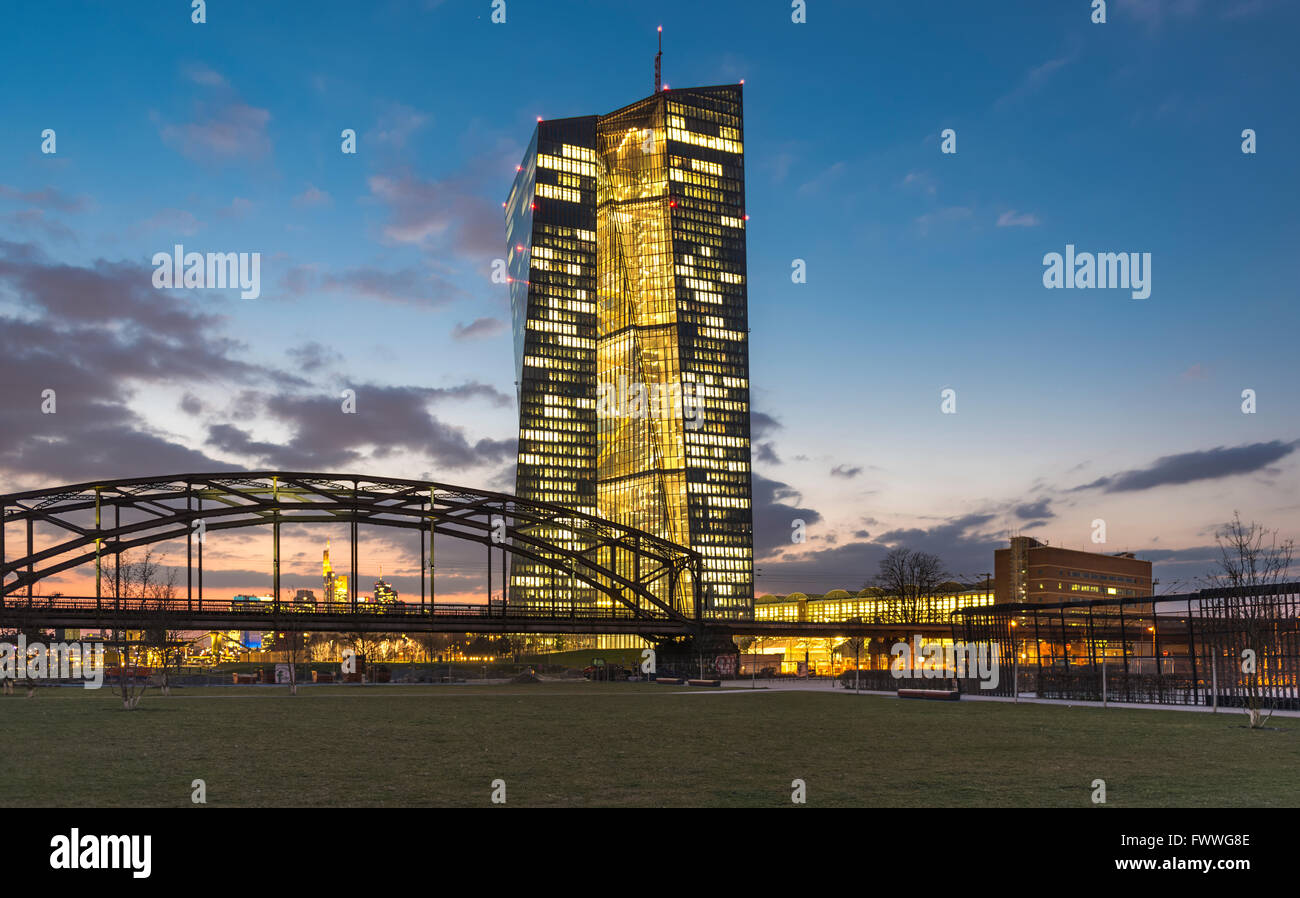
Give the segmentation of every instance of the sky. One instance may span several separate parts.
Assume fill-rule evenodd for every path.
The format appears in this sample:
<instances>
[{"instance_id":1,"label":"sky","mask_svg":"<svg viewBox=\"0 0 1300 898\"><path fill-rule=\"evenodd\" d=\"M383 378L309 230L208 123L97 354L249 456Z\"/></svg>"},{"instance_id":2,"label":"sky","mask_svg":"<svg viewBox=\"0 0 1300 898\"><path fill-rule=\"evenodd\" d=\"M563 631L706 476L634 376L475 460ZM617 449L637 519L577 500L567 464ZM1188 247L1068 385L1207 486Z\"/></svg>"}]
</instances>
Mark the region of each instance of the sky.
<instances>
[{"instance_id":1,"label":"sky","mask_svg":"<svg viewBox=\"0 0 1300 898\"><path fill-rule=\"evenodd\" d=\"M652 92L656 26L664 25L664 80L670 87L744 82L755 531L759 593L862 588L890 547L935 551L958 578L982 575L1011 534L1152 559L1162 593L1194 588L1215 559L1214 532L1236 511L1292 537L1300 530L1300 398L1296 397L1298 65L1294 47L1300 9L1281 0L1111 0L1099 24L1089 2L807 3L804 23L785 2L507 2L499 24L491 2L210 2L196 24L188 2L122 3L6 4L0 28L0 492L135 475L250 469L370 473L511 491L517 419L507 288L490 277L505 248L502 206L537 119L608 113ZM155 289L153 257L180 244L189 252L260 252L261 295L243 299L235 289ZM1045 288L1045 257L1083 251L1150 254L1150 291ZM269 589L269 535L245 530L209 541L206 582L219 593ZM362 588L382 570L403 593L418 592L417 543L379 531L362 535ZM486 561L465 543L439 543L439 596L481 601ZM343 529L288 534L284 587L320 587L320 550ZM72 592L85 584L70 574L44 588ZM355 392L356 415L342 414L340 393ZM343 129L356 131L356 153L342 153ZM56 413L42 414L43 390L55 390ZM806 523L806 542L791 542L794 520ZM1243 153L1243 130L1255 132L1255 153Z\"/></svg>"}]
</instances>

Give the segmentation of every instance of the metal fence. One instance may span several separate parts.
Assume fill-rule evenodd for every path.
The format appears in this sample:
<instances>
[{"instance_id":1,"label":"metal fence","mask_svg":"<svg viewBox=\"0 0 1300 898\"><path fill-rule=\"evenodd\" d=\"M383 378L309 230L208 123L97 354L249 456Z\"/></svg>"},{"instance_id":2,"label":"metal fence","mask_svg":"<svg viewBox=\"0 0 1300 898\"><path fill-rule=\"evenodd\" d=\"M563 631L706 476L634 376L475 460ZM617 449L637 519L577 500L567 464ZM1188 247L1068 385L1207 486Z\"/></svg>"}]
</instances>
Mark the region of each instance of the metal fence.
<instances>
[{"instance_id":1,"label":"metal fence","mask_svg":"<svg viewBox=\"0 0 1300 898\"><path fill-rule=\"evenodd\" d=\"M986 694L1005 695L1032 693L1044 698L1185 705L1243 706L1255 700L1262 707L1300 711L1300 583L1292 582L1251 589L1214 589L1182 594L1048 604L1012 603L967 608L954 612L951 621L954 640L997 647L1000 684Z\"/></svg>"}]
</instances>

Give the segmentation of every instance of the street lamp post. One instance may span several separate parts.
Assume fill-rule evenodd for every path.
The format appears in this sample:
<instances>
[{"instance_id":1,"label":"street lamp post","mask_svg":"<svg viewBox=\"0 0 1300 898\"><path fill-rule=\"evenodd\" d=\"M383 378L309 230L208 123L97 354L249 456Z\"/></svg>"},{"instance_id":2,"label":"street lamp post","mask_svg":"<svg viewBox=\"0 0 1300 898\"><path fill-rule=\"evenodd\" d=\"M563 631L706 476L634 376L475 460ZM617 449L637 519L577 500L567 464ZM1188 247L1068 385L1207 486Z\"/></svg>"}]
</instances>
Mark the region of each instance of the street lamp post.
<instances>
[{"instance_id":1,"label":"street lamp post","mask_svg":"<svg viewBox=\"0 0 1300 898\"><path fill-rule=\"evenodd\" d=\"M1013 653L1013 701L1018 704L1018 663L1019 657L1018 644L1018 640L1015 635L1015 630L1017 623L1013 618L1010 623Z\"/></svg>"}]
</instances>

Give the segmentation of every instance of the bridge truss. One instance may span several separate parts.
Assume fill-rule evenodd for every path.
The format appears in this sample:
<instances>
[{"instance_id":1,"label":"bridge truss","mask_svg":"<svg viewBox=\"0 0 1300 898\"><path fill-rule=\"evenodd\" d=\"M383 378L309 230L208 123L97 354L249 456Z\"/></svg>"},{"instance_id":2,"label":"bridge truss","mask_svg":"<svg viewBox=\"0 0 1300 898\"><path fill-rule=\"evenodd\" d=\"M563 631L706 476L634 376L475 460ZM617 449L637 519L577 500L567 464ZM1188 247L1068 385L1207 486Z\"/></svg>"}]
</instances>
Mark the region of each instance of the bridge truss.
<instances>
[{"instance_id":1,"label":"bridge truss","mask_svg":"<svg viewBox=\"0 0 1300 898\"><path fill-rule=\"evenodd\" d=\"M287 525L346 522L350 528L351 572L348 601L341 603L329 596L305 613L317 629L341 616L368 629L456 629L469 622L476 631L567 631L602 632L695 631L700 623L702 557L694 551L636 529L546 503L527 501L511 495L433 482L344 474L254 472L181 475L93 482L0 495L0 614L28 608L50 626L97 626L93 621L141 619L160 609L176 619L176 628L201 628L259 613L203 597L203 549L208 533L230 529L268 526L272 532L272 616L301 611L280 600L280 530ZM420 545L421 593L419 607L409 602L382 611L357 600L357 534L360 524L416 531ZM435 535L481 543L488 557L489 603L451 607L434 602ZM186 578L183 596L125 596L117 563L107 572L105 562L135 548L173 540L186 541ZM525 558L550 571L556 584L551 604L510 605L506 557ZM35 591L43 579L90 564L94 566L95 596L43 598ZM595 590L596 604L575 604L568 584ZM491 601L494 555L499 556L500 598ZM19 551L13 552L14 530L18 530Z\"/></svg>"}]
</instances>

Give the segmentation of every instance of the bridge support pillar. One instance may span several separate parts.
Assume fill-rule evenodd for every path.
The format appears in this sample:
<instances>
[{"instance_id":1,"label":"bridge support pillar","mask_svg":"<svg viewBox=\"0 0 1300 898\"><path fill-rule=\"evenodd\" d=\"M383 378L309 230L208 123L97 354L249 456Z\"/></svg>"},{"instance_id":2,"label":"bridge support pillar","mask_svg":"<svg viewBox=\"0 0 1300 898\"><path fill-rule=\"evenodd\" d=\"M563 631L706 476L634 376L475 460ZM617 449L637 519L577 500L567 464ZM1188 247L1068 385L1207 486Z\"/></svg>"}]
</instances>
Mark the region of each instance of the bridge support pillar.
<instances>
[{"instance_id":1,"label":"bridge support pillar","mask_svg":"<svg viewBox=\"0 0 1300 898\"><path fill-rule=\"evenodd\" d=\"M656 667L659 674L666 676L699 677L711 678L734 675L739 669L738 663L739 651L729 633L707 630L701 635L665 638L655 641Z\"/></svg>"},{"instance_id":2,"label":"bridge support pillar","mask_svg":"<svg viewBox=\"0 0 1300 898\"><path fill-rule=\"evenodd\" d=\"M274 610L277 615L280 610L280 522L278 508L275 513L275 519L273 523L273 582Z\"/></svg>"},{"instance_id":3,"label":"bridge support pillar","mask_svg":"<svg viewBox=\"0 0 1300 898\"><path fill-rule=\"evenodd\" d=\"M433 513L434 505L438 497L434 495L432 485L429 490L429 612L431 616L438 603L437 566L434 562L434 542Z\"/></svg>"},{"instance_id":4,"label":"bridge support pillar","mask_svg":"<svg viewBox=\"0 0 1300 898\"><path fill-rule=\"evenodd\" d=\"M204 539L200 539L198 546L197 558L198 566L197 594L198 604L198 609L201 613L203 606L203 557ZM197 501L197 508L201 514L203 507L203 501L201 495Z\"/></svg>"},{"instance_id":5,"label":"bridge support pillar","mask_svg":"<svg viewBox=\"0 0 1300 898\"><path fill-rule=\"evenodd\" d=\"M350 598L351 610L355 613L357 609L359 582L358 572L357 523L358 482L354 480L352 484L352 505L350 527Z\"/></svg>"},{"instance_id":6,"label":"bridge support pillar","mask_svg":"<svg viewBox=\"0 0 1300 898\"><path fill-rule=\"evenodd\" d=\"M115 579L114 588L114 594L115 608L120 612L121 592L121 576L122 556L120 548L120 503L115 503L114 508L115 524L114 522L115 560L114 575Z\"/></svg>"}]
</instances>

